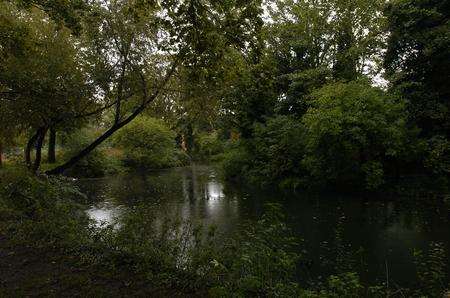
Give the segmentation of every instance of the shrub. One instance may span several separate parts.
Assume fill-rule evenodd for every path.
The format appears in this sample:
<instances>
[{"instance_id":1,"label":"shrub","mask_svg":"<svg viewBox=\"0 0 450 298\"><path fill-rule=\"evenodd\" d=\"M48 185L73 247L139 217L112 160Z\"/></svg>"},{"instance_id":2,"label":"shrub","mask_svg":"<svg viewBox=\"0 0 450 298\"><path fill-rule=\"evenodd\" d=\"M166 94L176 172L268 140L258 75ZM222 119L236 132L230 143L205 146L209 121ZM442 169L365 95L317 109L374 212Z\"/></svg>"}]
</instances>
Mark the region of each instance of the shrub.
<instances>
[{"instance_id":1,"label":"shrub","mask_svg":"<svg viewBox=\"0 0 450 298\"><path fill-rule=\"evenodd\" d=\"M239 177L244 178L249 182L261 186L278 186L284 189L294 189L301 185L305 184L307 173L302 165L302 161L304 154L304 129L301 122L291 117L285 116L279 116L267 119L266 123L255 123L253 130L253 138L236 143L229 150L226 146L225 152L222 156L222 168L226 177Z\"/></svg>"},{"instance_id":2,"label":"shrub","mask_svg":"<svg viewBox=\"0 0 450 298\"><path fill-rule=\"evenodd\" d=\"M389 97L381 90L371 86L367 83L366 82L337 83L325 86L314 93L312 105L304 116L303 121L306 130L305 139L306 155L304 161L304 165L310 172L313 178L327 184L350 186L363 186L368 189L377 189L383 184L386 173L386 161L391 161L401 157L406 150L406 141L407 133L404 106L402 101Z\"/></svg>"},{"instance_id":3,"label":"shrub","mask_svg":"<svg viewBox=\"0 0 450 298\"><path fill-rule=\"evenodd\" d=\"M185 161L185 157L177 151L175 139L175 133L168 128L162 120L149 117L139 117L119 131L115 139L115 144L124 150L126 162L133 166L148 168L163 168L182 165Z\"/></svg>"},{"instance_id":4,"label":"shrub","mask_svg":"<svg viewBox=\"0 0 450 298\"><path fill-rule=\"evenodd\" d=\"M217 132L213 132L209 133L207 132L203 132L198 135L197 140L197 152L198 156L202 159L208 159L223 152L224 148L224 145L219 138Z\"/></svg>"},{"instance_id":5,"label":"shrub","mask_svg":"<svg viewBox=\"0 0 450 298\"><path fill-rule=\"evenodd\" d=\"M435 175L441 175L446 176L450 175L450 141L443 136L434 136L428 140L428 148L426 156L424 163L425 167Z\"/></svg>"},{"instance_id":6,"label":"shrub","mask_svg":"<svg viewBox=\"0 0 450 298\"><path fill-rule=\"evenodd\" d=\"M249 142L250 153L252 157L252 166L248 173L250 180L260 185L274 184L286 188L291 188L295 189L301 182L305 175L301 163L304 153L304 143L303 145L304 131L303 126L300 121L294 119L287 116L279 116L267 120L266 124L256 124L254 130L254 138Z\"/></svg>"},{"instance_id":7,"label":"shrub","mask_svg":"<svg viewBox=\"0 0 450 298\"><path fill-rule=\"evenodd\" d=\"M88 218L81 210L80 206L74 202L85 200L84 196L68 181L61 177L37 178L25 170L14 169L0 172L0 222L4 224L9 234L13 236L17 241L51 246L55 244L70 247L81 244L88 236L87 230Z\"/></svg>"},{"instance_id":8,"label":"shrub","mask_svg":"<svg viewBox=\"0 0 450 298\"><path fill-rule=\"evenodd\" d=\"M222 154L216 159L220 161L220 167L222 175L227 179L233 180L244 177L249 168L251 160L250 156L247 150L241 143L237 142L228 145L223 154Z\"/></svg>"},{"instance_id":9,"label":"shrub","mask_svg":"<svg viewBox=\"0 0 450 298\"><path fill-rule=\"evenodd\" d=\"M418 296L425 295L423 296L430 295L433 297L443 297L448 285L448 276L446 272L446 263L447 257L445 247L442 243L431 242L429 245L427 254L420 250L414 250L413 255L414 256L419 284Z\"/></svg>"},{"instance_id":10,"label":"shrub","mask_svg":"<svg viewBox=\"0 0 450 298\"><path fill-rule=\"evenodd\" d=\"M351 272L347 272L349 273L345 273L328 277L326 284L321 287L321 289L314 291L303 291L301 297L318 298L338 298L343 297L350 298L354 297L355 298L364 296L364 288L361 283L358 274ZM376 294L377 295L382 291L378 290ZM372 297L377 297L379 296L369 296Z\"/></svg>"}]
</instances>

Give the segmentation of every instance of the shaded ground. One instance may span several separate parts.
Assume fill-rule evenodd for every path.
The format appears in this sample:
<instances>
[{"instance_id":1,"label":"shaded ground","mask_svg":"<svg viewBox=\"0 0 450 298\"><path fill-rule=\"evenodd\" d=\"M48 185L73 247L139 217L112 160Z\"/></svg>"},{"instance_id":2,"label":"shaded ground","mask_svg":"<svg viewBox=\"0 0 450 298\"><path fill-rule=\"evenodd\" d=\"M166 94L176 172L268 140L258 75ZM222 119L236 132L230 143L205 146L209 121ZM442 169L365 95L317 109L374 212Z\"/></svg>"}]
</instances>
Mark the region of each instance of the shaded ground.
<instances>
[{"instance_id":1,"label":"shaded ground","mask_svg":"<svg viewBox=\"0 0 450 298\"><path fill-rule=\"evenodd\" d=\"M77 265L77 260L71 256L66 256L57 251L41 250L24 246L14 246L6 237L0 236L0 297L184 297L195 296L191 293L180 293L179 291L162 289L151 285L131 272L109 273L101 268L95 268L88 266L84 268Z\"/></svg>"}]
</instances>

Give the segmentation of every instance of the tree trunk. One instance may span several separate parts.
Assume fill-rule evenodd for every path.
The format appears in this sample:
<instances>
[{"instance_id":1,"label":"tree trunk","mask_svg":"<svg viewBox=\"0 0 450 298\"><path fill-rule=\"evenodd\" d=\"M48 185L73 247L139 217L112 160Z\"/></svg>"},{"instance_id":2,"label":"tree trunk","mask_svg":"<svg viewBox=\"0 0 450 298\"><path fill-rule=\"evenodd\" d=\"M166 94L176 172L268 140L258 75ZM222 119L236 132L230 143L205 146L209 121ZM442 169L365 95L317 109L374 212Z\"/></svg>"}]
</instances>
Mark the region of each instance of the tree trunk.
<instances>
[{"instance_id":1,"label":"tree trunk","mask_svg":"<svg viewBox=\"0 0 450 298\"><path fill-rule=\"evenodd\" d=\"M33 147L36 143L36 140L38 136L38 133L35 133L28 141L27 145L25 148L25 161L28 168L31 169L31 151Z\"/></svg>"},{"instance_id":2,"label":"tree trunk","mask_svg":"<svg viewBox=\"0 0 450 298\"><path fill-rule=\"evenodd\" d=\"M0 167L2 167L3 159L3 148L1 140L0 142Z\"/></svg>"},{"instance_id":3,"label":"tree trunk","mask_svg":"<svg viewBox=\"0 0 450 298\"><path fill-rule=\"evenodd\" d=\"M48 153L47 162L51 164L55 163L56 161L56 132L55 128L51 127L49 133L50 133L49 136Z\"/></svg>"},{"instance_id":4,"label":"tree trunk","mask_svg":"<svg viewBox=\"0 0 450 298\"><path fill-rule=\"evenodd\" d=\"M38 131L35 150L36 152L35 156L35 160L33 164L32 170L33 172L37 172L40 166L42 158L42 149L43 143L47 130L47 128L42 128L38 130Z\"/></svg>"},{"instance_id":5,"label":"tree trunk","mask_svg":"<svg viewBox=\"0 0 450 298\"><path fill-rule=\"evenodd\" d=\"M98 146L111 136L117 131L126 125L139 115L143 111L145 107L143 106L135 111L135 112L123 121L113 126L109 129L102 135L72 158L65 163L53 169L46 172L47 175L56 175L61 174L68 169L74 165L84 157L88 155L91 152Z\"/></svg>"}]
</instances>

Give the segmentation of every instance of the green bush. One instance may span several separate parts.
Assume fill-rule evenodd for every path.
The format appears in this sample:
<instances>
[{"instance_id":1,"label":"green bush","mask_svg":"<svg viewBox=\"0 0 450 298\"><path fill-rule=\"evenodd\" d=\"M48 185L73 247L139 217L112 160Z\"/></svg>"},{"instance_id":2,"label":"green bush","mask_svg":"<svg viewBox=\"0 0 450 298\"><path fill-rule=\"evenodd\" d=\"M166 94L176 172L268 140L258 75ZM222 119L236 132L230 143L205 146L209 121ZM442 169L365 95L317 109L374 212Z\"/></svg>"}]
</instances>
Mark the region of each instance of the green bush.
<instances>
[{"instance_id":1,"label":"green bush","mask_svg":"<svg viewBox=\"0 0 450 298\"><path fill-rule=\"evenodd\" d=\"M319 290L313 291L303 291L300 297L317 298L339 298L343 297L348 298L353 298L364 297L364 288L361 283L359 277L356 273L351 272L338 275L333 275L328 278L326 283ZM377 290L377 293L368 297L384 297L382 296L378 296L380 290Z\"/></svg>"},{"instance_id":2,"label":"green bush","mask_svg":"<svg viewBox=\"0 0 450 298\"><path fill-rule=\"evenodd\" d=\"M230 145L225 146L224 153L220 155L221 167L226 178L243 178L249 183L264 187L269 186L278 186L284 189L295 189L301 185L305 184L306 173L302 164L302 160L304 156L304 129L301 121L288 116L279 116L267 119L266 123L256 123L253 128L253 138L234 143Z\"/></svg>"},{"instance_id":3,"label":"green bush","mask_svg":"<svg viewBox=\"0 0 450 298\"><path fill-rule=\"evenodd\" d=\"M168 128L162 120L149 117L139 117L119 131L115 138L115 144L119 147L124 150L126 162L132 166L148 168L164 168L178 166L185 164L187 158L176 148L175 133Z\"/></svg>"},{"instance_id":4,"label":"green bush","mask_svg":"<svg viewBox=\"0 0 450 298\"><path fill-rule=\"evenodd\" d=\"M434 136L428 140L428 146L425 161L424 159L424 164L427 169L434 174L437 175L450 176L450 141L443 136Z\"/></svg>"},{"instance_id":5,"label":"green bush","mask_svg":"<svg viewBox=\"0 0 450 298\"><path fill-rule=\"evenodd\" d=\"M378 190L385 182L386 176L395 174L396 165L416 159L422 149L413 140L417 139L416 130L407 128L405 111L403 101L386 93L364 81L356 81L348 83L334 83L317 90L312 95L309 108L301 119L297 119L292 116L278 116L266 119L265 123L254 123L252 137L241 142L239 148L225 153L223 165L225 175L245 177L248 182L262 186L276 185L282 188L293 189L303 186L327 186L350 189L359 189ZM437 164L442 161L447 148L445 143L436 141L429 159L429 164Z\"/></svg>"},{"instance_id":6,"label":"green bush","mask_svg":"<svg viewBox=\"0 0 450 298\"><path fill-rule=\"evenodd\" d=\"M448 288L448 277L446 265L447 255L444 244L441 243L431 242L426 253L420 250L414 250L413 254L415 261L417 274L419 281L418 295L423 297L429 295L432 297L444 297L444 294Z\"/></svg>"},{"instance_id":7,"label":"green bush","mask_svg":"<svg viewBox=\"0 0 450 298\"><path fill-rule=\"evenodd\" d=\"M201 159L208 159L223 152L224 148L224 145L219 138L217 132L213 132L209 133L207 132L203 132L198 135L196 140L197 154Z\"/></svg>"},{"instance_id":8,"label":"green bush","mask_svg":"<svg viewBox=\"0 0 450 298\"><path fill-rule=\"evenodd\" d=\"M251 160L250 156L248 152L244 146L238 142L234 144L229 144L222 154L216 159L219 160L221 172L224 177L231 180L238 179L246 176L246 173L249 168Z\"/></svg>"},{"instance_id":9,"label":"green bush","mask_svg":"<svg viewBox=\"0 0 450 298\"><path fill-rule=\"evenodd\" d=\"M386 173L386 164L402 157L403 153L407 151L407 133L404 105L402 101L387 96L383 91L364 82L352 82L348 83L337 83L325 86L314 93L312 105L304 116L303 121L306 130L305 137L305 147L306 153L303 163L314 179L326 184L338 186L363 186L368 189L377 189L383 184Z\"/></svg>"},{"instance_id":10,"label":"green bush","mask_svg":"<svg viewBox=\"0 0 450 298\"><path fill-rule=\"evenodd\" d=\"M89 221L76 201L82 201L86 199L71 182L61 177L37 178L24 169L13 169L0 172L0 220L8 235L12 235L15 240L34 244L51 246L56 244L68 247L79 245L89 236L85 228Z\"/></svg>"},{"instance_id":11,"label":"green bush","mask_svg":"<svg viewBox=\"0 0 450 298\"><path fill-rule=\"evenodd\" d=\"M254 130L254 136L249 145L249 150L252 157L252 166L248 172L249 180L263 186L269 184L294 189L301 184L305 176L305 172L301 164L304 153L304 128L300 121L287 116L277 116L279 117L269 119L265 124L256 124Z\"/></svg>"}]
</instances>

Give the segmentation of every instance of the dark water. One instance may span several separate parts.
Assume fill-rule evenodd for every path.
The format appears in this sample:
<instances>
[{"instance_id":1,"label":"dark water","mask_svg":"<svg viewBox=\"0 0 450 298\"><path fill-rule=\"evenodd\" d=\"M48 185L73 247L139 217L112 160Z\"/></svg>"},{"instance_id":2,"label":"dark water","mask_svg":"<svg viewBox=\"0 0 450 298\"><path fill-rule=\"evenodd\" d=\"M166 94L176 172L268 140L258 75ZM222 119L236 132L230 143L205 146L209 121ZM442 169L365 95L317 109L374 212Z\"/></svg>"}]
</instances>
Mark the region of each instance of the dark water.
<instances>
[{"instance_id":1,"label":"dark water","mask_svg":"<svg viewBox=\"0 0 450 298\"><path fill-rule=\"evenodd\" d=\"M93 205L87 212L90 216L100 222L112 223L120 220L121 214L134 206L142 204L155 204L161 208L161 212L176 216L217 226L220 233L229 233L236 229L239 223L248 219L257 219L264 211L265 202L281 202L289 224L293 231L303 239L308 261L308 273L301 272L298 274L309 274L316 278L334 273L334 265L332 261L339 255L352 260L353 268L359 272L363 280L372 284L385 281L387 270L389 274L389 283L412 287L416 281L413 249L426 249L432 241L441 242L450 252L450 216L448 208L404 199L358 197L342 196L334 194L322 195L289 195L277 193L260 192L220 182L212 167L194 165L189 167L146 173L136 173L98 179L79 180L82 191L87 193Z\"/></svg>"}]
</instances>

